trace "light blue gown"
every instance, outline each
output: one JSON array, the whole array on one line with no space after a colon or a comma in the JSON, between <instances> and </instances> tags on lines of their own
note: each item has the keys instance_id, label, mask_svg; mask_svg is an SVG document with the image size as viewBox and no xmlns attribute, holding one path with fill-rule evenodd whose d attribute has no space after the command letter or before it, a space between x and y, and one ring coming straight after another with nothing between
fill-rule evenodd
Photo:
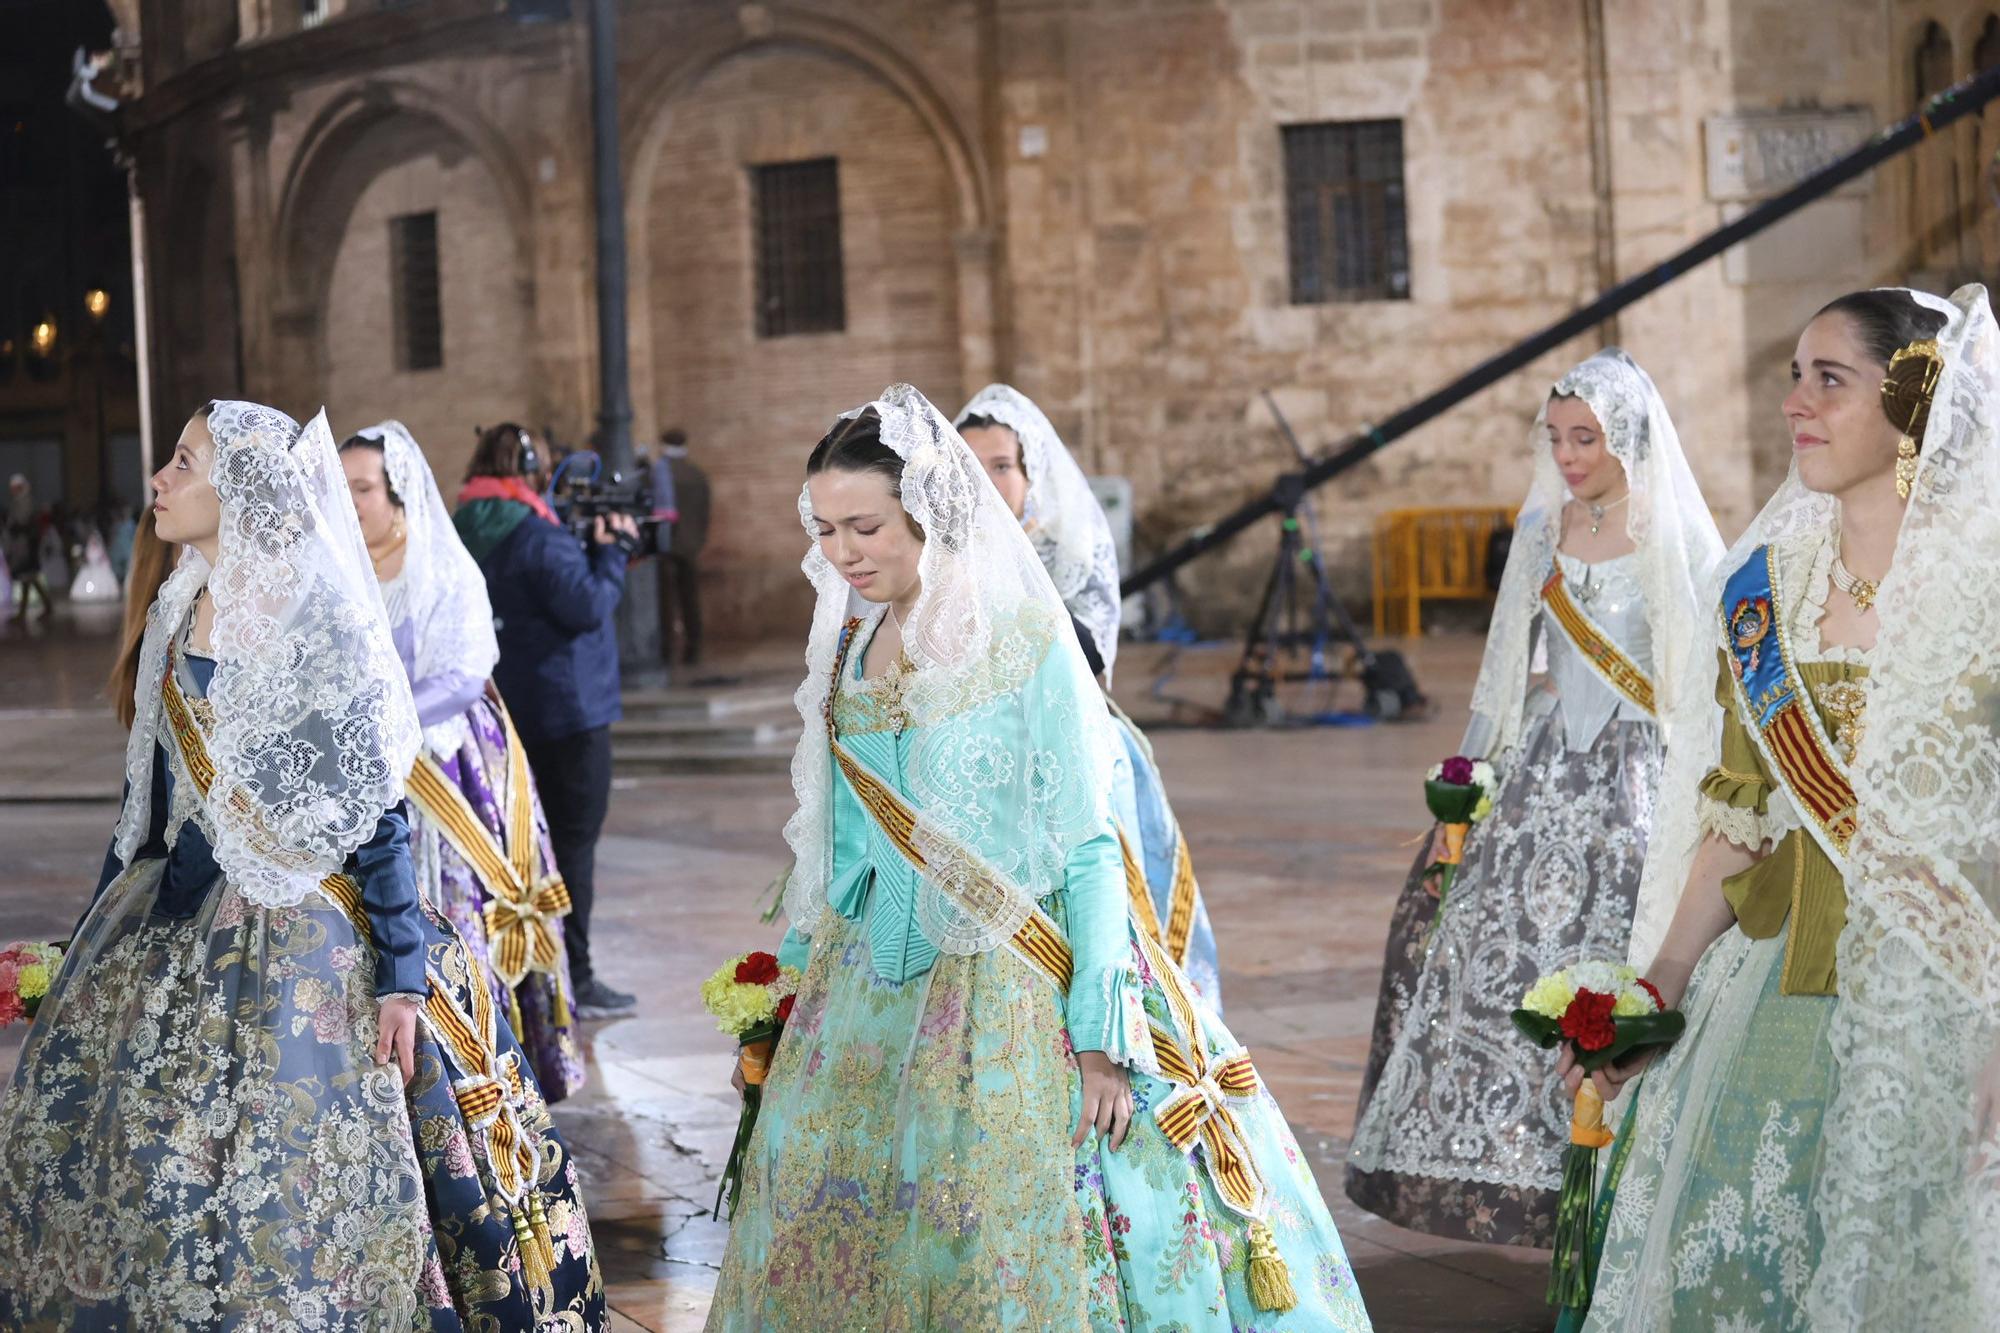
<instances>
[{"instance_id":1,"label":"light blue gown","mask_svg":"<svg viewBox=\"0 0 2000 1333\"><path fill-rule=\"evenodd\" d=\"M1063 887L1041 903L1070 941L1076 968L1066 996L1007 949L943 955L918 927L919 878L838 771L833 774L831 910L812 939L789 932L780 958L805 971L794 1014L777 1049L745 1167L743 1192L709 1319L710 1330L1180 1330L1184 1333L1297 1333L1368 1329L1369 1321L1335 1226L1277 1105L1261 1087L1231 1109L1270 1199L1268 1219L1298 1299L1285 1314L1256 1309L1246 1280L1249 1222L1223 1205L1203 1160L1206 1144L1182 1153L1152 1116L1172 1085L1134 1069L1135 1120L1121 1149L1070 1145L1081 1101L1074 1051L1104 1051L1122 1062L1142 1055L1129 1035L1170 1021L1161 982L1134 944L1117 841L1110 823L1070 854ZM914 806L906 775L926 728L899 728L893 676L864 681L856 644L833 704L834 724L846 749ZM993 739L1013 757L1042 747L1038 709L991 709ZM1051 622L1033 678L1075 670L1064 653L1046 651L1058 626ZM1203 1024L1209 1055L1219 1058L1239 1048L1212 1017ZM1096 698L1089 682L1031 680L1031 684Z\"/></svg>"}]
</instances>

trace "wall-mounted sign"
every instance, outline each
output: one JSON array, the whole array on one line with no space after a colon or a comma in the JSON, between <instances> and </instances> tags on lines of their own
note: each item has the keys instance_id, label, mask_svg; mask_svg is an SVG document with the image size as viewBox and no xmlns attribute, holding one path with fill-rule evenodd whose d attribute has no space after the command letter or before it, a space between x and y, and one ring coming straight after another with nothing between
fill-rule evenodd
<instances>
[{"instance_id":1,"label":"wall-mounted sign","mask_svg":"<svg viewBox=\"0 0 2000 1333\"><path fill-rule=\"evenodd\" d=\"M1717 202L1746 201L1778 194L1860 146L1874 130L1874 115L1867 107L1846 109L1732 113L1706 119L1707 194Z\"/></svg>"}]
</instances>

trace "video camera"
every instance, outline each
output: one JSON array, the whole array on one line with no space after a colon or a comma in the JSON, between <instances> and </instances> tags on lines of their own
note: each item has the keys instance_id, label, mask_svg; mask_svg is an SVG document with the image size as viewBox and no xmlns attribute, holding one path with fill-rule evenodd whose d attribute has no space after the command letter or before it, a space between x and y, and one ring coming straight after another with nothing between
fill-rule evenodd
<instances>
[{"instance_id":1,"label":"video camera","mask_svg":"<svg viewBox=\"0 0 2000 1333\"><path fill-rule=\"evenodd\" d=\"M656 513L650 476L644 473L629 481L613 470L607 475L599 455L582 450L563 459L550 481L549 500L558 518L571 533L586 544L593 540L594 521L601 516L626 515L638 523L640 544L637 554L643 557L660 553L660 526L665 516Z\"/></svg>"}]
</instances>

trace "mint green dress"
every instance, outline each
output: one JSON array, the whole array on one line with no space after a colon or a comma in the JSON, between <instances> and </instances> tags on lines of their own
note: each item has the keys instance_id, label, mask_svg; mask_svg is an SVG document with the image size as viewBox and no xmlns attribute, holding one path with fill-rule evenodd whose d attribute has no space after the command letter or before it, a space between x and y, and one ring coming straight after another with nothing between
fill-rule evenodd
<instances>
[{"instance_id":1,"label":"mint green dress","mask_svg":"<svg viewBox=\"0 0 2000 1333\"><path fill-rule=\"evenodd\" d=\"M1342 1244L1305 1161L1268 1092L1235 1108L1245 1142L1272 1198L1269 1219L1298 1301L1284 1314L1256 1309L1246 1279L1248 1222L1222 1204L1197 1148L1184 1154L1159 1129L1150 1112L1171 1085L1133 1069L1133 1129L1115 1154L1093 1139L1071 1147L1081 1099L1074 1050L1102 1050L1121 1062L1147 1056L1126 1036L1167 1020L1165 995L1131 940L1120 853L1110 824L1070 854L1063 888L1041 904L1068 936L1076 961L1067 996L1005 948L969 955L941 954L919 929L917 876L836 769L832 810L833 867L826 923L811 940L790 931L780 957L805 972L794 1014L776 1051L708 1324L709 1330L1150 1330L1154 1333L1300 1333L1370 1327ZM896 673L864 681L858 644L834 702L835 725L846 748L914 805L903 775L924 729L901 729ZM1008 755L1027 757L1036 721L1024 711L994 710L994 738ZM1212 1053L1236 1048L1219 1021L1204 1020ZM1062 653L1045 653L1034 674L1066 670Z\"/></svg>"}]
</instances>

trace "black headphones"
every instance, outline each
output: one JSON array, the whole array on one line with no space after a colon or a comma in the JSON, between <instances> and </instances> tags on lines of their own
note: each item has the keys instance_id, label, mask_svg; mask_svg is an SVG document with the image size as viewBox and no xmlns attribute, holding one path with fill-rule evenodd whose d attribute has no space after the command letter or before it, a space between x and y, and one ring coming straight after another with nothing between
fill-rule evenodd
<instances>
[{"instance_id":1,"label":"black headphones","mask_svg":"<svg viewBox=\"0 0 2000 1333\"><path fill-rule=\"evenodd\" d=\"M519 450L517 464L519 475L536 475L540 470L540 460L531 435L524 429L517 429L516 433ZM475 426L475 436L483 441L487 428L482 426Z\"/></svg>"}]
</instances>

